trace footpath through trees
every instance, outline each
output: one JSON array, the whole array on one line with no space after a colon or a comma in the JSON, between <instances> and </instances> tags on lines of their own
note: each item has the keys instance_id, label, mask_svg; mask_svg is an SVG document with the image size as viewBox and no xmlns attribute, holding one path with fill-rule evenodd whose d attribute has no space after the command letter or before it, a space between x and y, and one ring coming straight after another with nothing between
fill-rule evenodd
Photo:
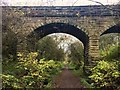
<instances>
[{"instance_id":1,"label":"footpath through trees","mask_svg":"<svg viewBox=\"0 0 120 90\"><path fill-rule=\"evenodd\" d=\"M80 77L75 76L72 71L73 70L71 70L66 67L65 67L61 73L53 80L53 88L82 88L80 89L85 88L81 85L80 81Z\"/></svg>"}]
</instances>

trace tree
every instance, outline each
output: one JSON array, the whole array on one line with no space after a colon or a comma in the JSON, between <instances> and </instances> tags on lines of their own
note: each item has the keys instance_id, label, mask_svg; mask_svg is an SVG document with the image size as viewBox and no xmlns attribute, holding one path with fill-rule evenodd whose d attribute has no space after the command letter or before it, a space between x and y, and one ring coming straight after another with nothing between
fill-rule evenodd
<instances>
[{"instance_id":1,"label":"tree","mask_svg":"<svg viewBox=\"0 0 120 90\"><path fill-rule=\"evenodd\" d=\"M7 30L9 31L3 32L2 39L2 45L3 49L2 50L3 58L7 57L8 58L13 58L15 61L16 57L17 45L17 38L15 34L16 33L11 32L13 31Z\"/></svg>"},{"instance_id":2,"label":"tree","mask_svg":"<svg viewBox=\"0 0 120 90\"><path fill-rule=\"evenodd\" d=\"M82 44L78 42L76 42L74 43L69 46L69 50L70 52L69 57L71 61L79 66L79 67L82 66L84 57L83 56L84 53Z\"/></svg>"},{"instance_id":3,"label":"tree","mask_svg":"<svg viewBox=\"0 0 120 90\"><path fill-rule=\"evenodd\" d=\"M57 60L61 60L59 61L64 60L64 50L58 47L58 45L55 41L54 39L53 41L53 38L49 36L47 36L38 41L37 46L36 44L36 49L38 53L39 51L39 57L38 55L39 60L40 58L44 58L50 60L50 59Z\"/></svg>"},{"instance_id":4,"label":"tree","mask_svg":"<svg viewBox=\"0 0 120 90\"><path fill-rule=\"evenodd\" d=\"M101 36L100 41L100 48L101 50L105 50L109 49L111 45L114 46L114 45L118 45L119 44L119 40L120 40L119 34L115 33L117 34L108 34Z\"/></svg>"},{"instance_id":5,"label":"tree","mask_svg":"<svg viewBox=\"0 0 120 90\"><path fill-rule=\"evenodd\" d=\"M21 28L21 26L22 22L23 22L21 18L24 14L21 10L18 10L18 8L7 7L3 7L2 12L3 16L2 14L2 46L3 50L2 48L3 59L4 57L9 58L13 57L13 59L16 59L17 45L18 41L18 37L19 29L17 28Z\"/></svg>"}]
</instances>

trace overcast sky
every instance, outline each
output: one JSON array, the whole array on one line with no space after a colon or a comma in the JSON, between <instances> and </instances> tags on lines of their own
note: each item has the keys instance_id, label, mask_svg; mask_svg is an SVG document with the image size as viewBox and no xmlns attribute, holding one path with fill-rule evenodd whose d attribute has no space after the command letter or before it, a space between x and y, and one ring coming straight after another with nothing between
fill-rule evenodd
<instances>
[{"instance_id":1,"label":"overcast sky","mask_svg":"<svg viewBox=\"0 0 120 90\"><path fill-rule=\"evenodd\" d=\"M3 6L6 2L8 4L6 5L15 6L25 6L23 5L32 6L74 6L89 5L98 5L98 4L89 0L3 0L1 1L5 3L4 4L2 3ZM95 0L93 1L97 1L105 5L108 4L117 4L120 0Z\"/></svg>"}]
</instances>

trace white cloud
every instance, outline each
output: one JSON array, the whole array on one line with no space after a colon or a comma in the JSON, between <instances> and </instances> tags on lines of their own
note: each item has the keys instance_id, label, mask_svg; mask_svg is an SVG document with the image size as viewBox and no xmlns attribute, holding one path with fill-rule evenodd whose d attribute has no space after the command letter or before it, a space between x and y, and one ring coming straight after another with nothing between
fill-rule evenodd
<instances>
[{"instance_id":1,"label":"white cloud","mask_svg":"<svg viewBox=\"0 0 120 90\"><path fill-rule=\"evenodd\" d=\"M27 5L31 6L30 5L34 6L38 5L36 6L52 6L50 5L57 6L72 6L74 3L74 6L87 5L94 5L97 3L87 0L2 0L2 2L6 2L9 4L7 5L17 6L21 5L19 6L23 5L22 6ZM120 0L93 0L96 1L100 2L105 5L108 4L115 4Z\"/></svg>"}]
</instances>

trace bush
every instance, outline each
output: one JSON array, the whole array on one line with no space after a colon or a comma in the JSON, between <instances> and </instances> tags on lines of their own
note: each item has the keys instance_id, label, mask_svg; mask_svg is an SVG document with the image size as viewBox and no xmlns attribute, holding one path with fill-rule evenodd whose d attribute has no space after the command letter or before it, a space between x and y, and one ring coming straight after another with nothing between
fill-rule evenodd
<instances>
[{"instance_id":1,"label":"bush","mask_svg":"<svg viewBox=\"0 0 120 90\"><path fill-rule=\"evenodd\" d=\"M110 46L108 50L101 50L101 52L100 52L102 57L109 60L109 61L113 59L120 60L120 54L119 56L120 52L120 46L116 45L114 46Z\"/></svg>"},{"instance_id":2,"label":"bush","mask_svg":"<svg viewBox=\"0 0 120 90\"><path fill-rule=\"evenodd\" d=\"M16 70L19 71L14 74L12 75L7 74L3 74L2 77L3 87L6 88L10 87L13 88L43 88L47 87L47 86L51 81L53 76L58 73L61 67L62 67L62 63L58 61L50 60L40 59L40 60L39 62L36 58L38 54L36 52L32 52L27 55L20 53L18 54L19 58L18 67L17 65Z\"/></svg>"},{"instance_id":3,"label":"bush","mask_svg":"<svg viewBox=\"0 0 120 90\"><path fill-rule=\"evenodd\" d=\"M119 82L120 76L120 72L118 71L118 67L116 63L117 62L112 62L104 61L105 60L101 61L97 64L98 65L91 69L92 74L91 72L91 75L88 77L94 82L91 84L97 87L102 87L100 88L105 87L109 87L116 88L116 89L120 88L119 85L120 87L120 80Z\"/></svg>"},{"instance_id":4,"label":"bush","mask_svg":"<svg viewBox=\"0 0 120 90\"><path fill-rule=\"evenodd\" d=\"M2 84L3 88L7 88L5 87L10 88L20 88L19 81L19 80L12 75L7 75L1 74L3 75L0 75L2 78Z\"/></svg>"}]
</instances>

